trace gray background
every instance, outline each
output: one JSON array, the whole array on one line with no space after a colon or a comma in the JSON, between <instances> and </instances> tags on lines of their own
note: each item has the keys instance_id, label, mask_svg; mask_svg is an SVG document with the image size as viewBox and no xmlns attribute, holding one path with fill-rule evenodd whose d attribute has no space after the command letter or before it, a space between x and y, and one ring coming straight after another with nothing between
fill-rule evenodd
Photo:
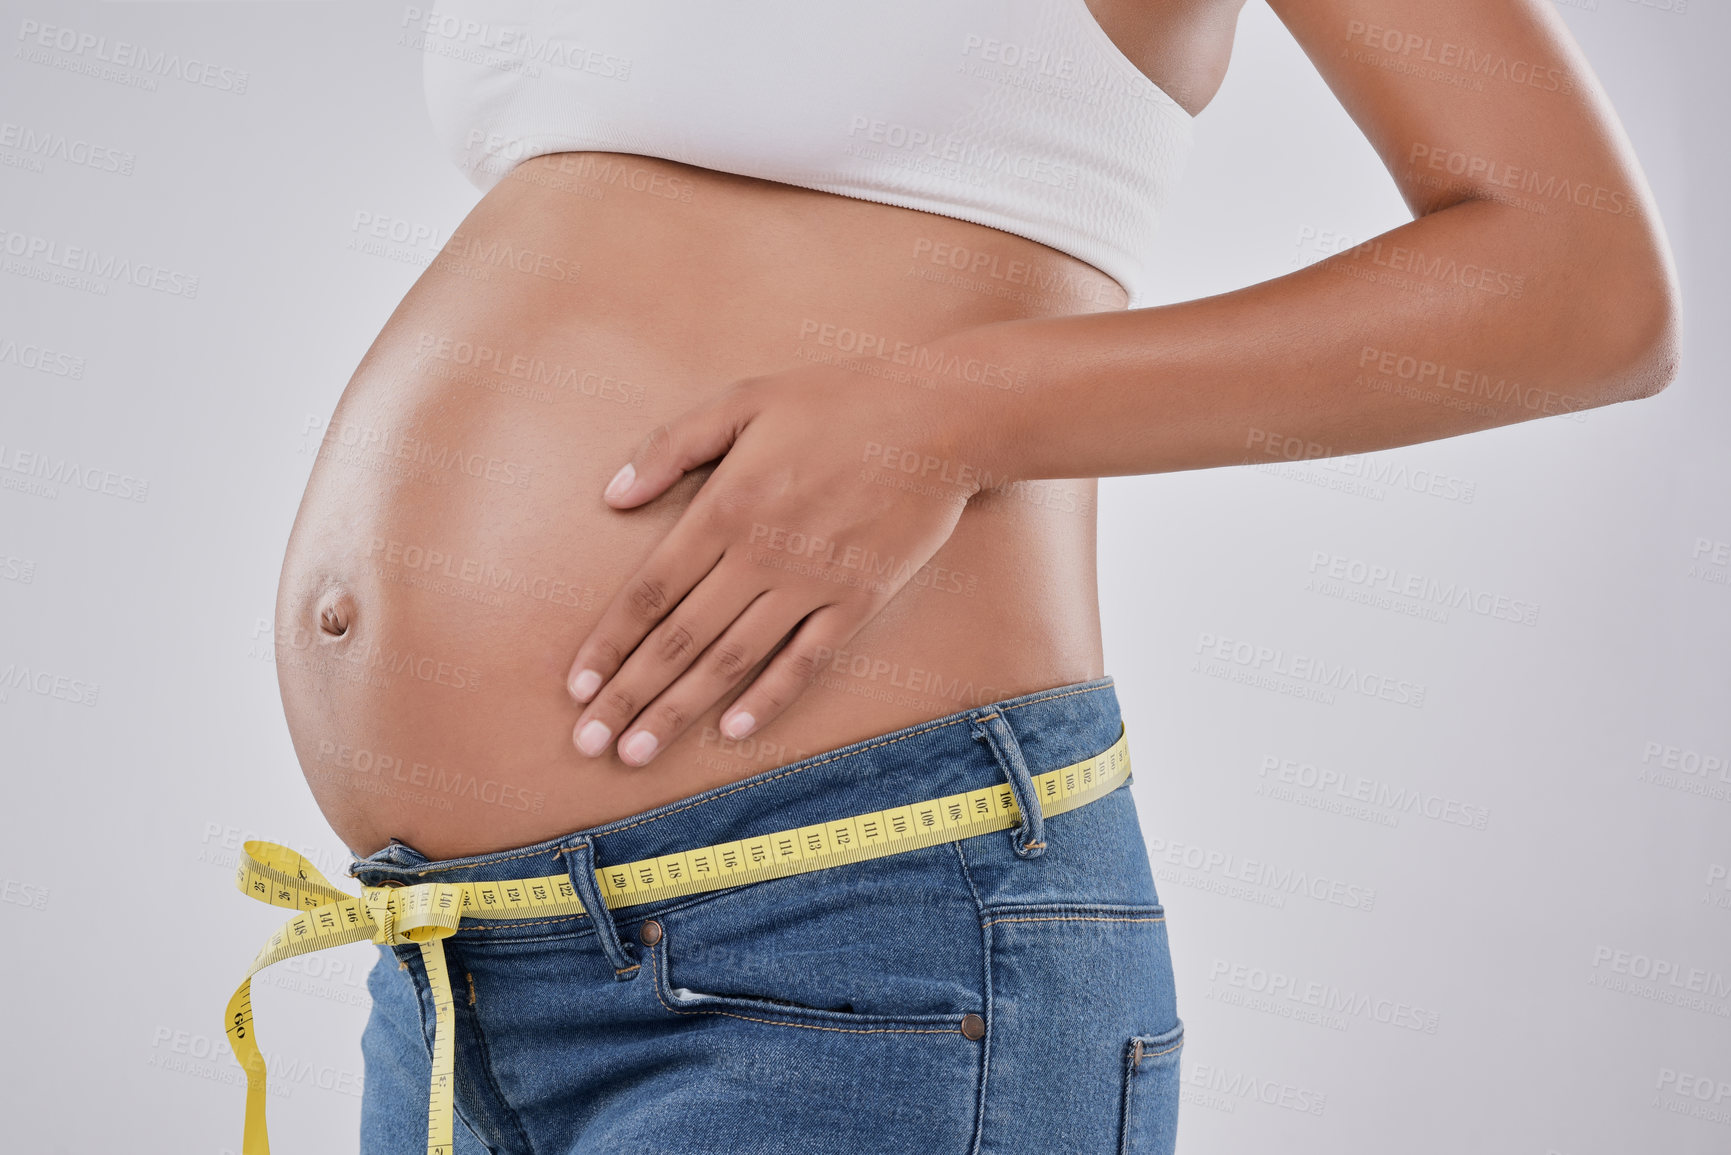
<instances>
[{"instance_id":1,"label":"gray background","mask_svg":"<svg viewBox=\"0 0 1731 1155\"><path fill-rule=\"evenodd\" d=\"M1182 1151L1707 1155L1731 1149L1731 565L1725 345L1727 12L1706 0L1574 0L1561 10L1616 105L1657 195L1683 277L1689 337L1682 377L1657 398L1362 457L1104 481L1101 562L1109 671L1118 678L1139 775L1135 788L1170 926L1186 1025ZM268 625L283 547L326 414L391 309L478 195L434 146L400 4L6 3L0 123L94 145L94 166L0 147L0 242L80 246L167 271L180 294L126 283L45 284L50 265L7 252L0 268L0 966L0 1086L9 1151L211 1153L238 1150L243 1094L220 1027L223 1001L279 915L236 896L228 872L242 838L291 842L336 876L347 860L300 781L277 696ZM1271 277L1406 220L1390 179L1281 26L1253 2L1223 92L1199 120L1191 168L1164 227L1161 298L1190 298ZM274 1080L272 1129L283 1152L354 1148L367 945L266 971L254 993ZM1209 651L1214 639L1356 666L1426 687L1418 709L1338 691L1326 702ZM89 53L22 50L27 20L180 52L227 69L209 86L127 70L93 75ZM1536 606L1532 624L1386 594L1361 566ZM38 484L10 467L21 451L77 460L96 490ZM1269 883L1262 870L1343 885L1340 903ZM379 248L356 223L377 219L410 239ZM1332 1011L1284 995L1315 990Z\"/></svg>"}]
</instances>

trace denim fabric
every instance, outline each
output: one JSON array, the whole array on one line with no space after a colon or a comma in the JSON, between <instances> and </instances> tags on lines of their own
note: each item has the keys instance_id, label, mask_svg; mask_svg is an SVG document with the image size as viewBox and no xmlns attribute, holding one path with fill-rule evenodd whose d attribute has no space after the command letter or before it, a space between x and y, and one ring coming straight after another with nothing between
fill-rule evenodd
<instances>
[{"instance_id":1,"label":"denim fabric","mask_svg":"<svg viewBox=\"0 0 1731 1155\"><path fill-rule=\"evenodd\" d=\"M466 921L445 943L455 1002L457 1154L625 1152L723 1153L1168 1153L1174 1150L1183 1026L1177 1014L1166 928L1128 785L1083 807L1014 829L821 871L611 911L527 922ZM434 863L398 842L350 868L364 884L502 880L572 873L1002 783L1029 798L1027 778L1103 751L1117 739L1121 716L1110 677L996 702L817 755L627 818L519 850ZM385 945L368 981L374 1002L364 1038L363 1153L422 1155L434 1009L417 947ZM963 1033L964 1015L983 1018L983 1038ZM662 933L649 945L640 932L652 918Z\"/></svg>"}]
</instances>

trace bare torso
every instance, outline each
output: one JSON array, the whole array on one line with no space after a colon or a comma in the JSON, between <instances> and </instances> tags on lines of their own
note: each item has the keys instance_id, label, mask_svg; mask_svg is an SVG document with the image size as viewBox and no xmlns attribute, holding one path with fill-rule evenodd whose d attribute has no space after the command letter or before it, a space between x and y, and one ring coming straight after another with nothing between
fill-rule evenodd
<instances>
[{"instance_id":1,"label":"bare torso","mask_svg":"<svg viewBox=\"0 0 1731 1155\"><path fill-rule=\"evenodd\" d=\"M873 340L914 343L1004 318L1123 309L1124 290L1089 265L1031 241L969 222L632 155L567 152L525 161L482 199L385 325L333 413L288 545L277 605L277 669L292 740L318 804L349 849L366 855L396 837L435 859L507 849L627 815L824 750L1003 697L1102 675L1092 479L1037 482L976 496L939 552L786 712L740 743L723 740L716 726L724 701L642 769L578 753L570 735L580 709L564 688L572 656L603 608L677 518L709 471L697 471L647 507L622 513L601 502L602 487L648 432L742 377L870 350ZM1194 112L1220 81L1237 2L1136 15L1131 5L1095 4L1105 27L1136 62ZM893 480L896 446L861 465ZM799 564L799 543L782 542L771 564Z\"/></svg>"}]
</instances>

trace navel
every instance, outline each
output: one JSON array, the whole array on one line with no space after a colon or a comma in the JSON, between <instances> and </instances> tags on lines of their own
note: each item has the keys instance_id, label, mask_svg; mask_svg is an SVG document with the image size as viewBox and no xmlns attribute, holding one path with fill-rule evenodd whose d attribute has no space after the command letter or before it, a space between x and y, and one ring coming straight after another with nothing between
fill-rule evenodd
<instances>
[{"instance_id":1,"label":"navel","mask_svg":"<svg viewBox=\"0 0 1731 1155\"><path fill-rule=\"evenodd\" d=\"M336 587L327 590L319 596L316 611L316 619L321 633L329 637L344 637L356 622L357 608L354 597L347 589Z\"/></svg>"}]
</instances>

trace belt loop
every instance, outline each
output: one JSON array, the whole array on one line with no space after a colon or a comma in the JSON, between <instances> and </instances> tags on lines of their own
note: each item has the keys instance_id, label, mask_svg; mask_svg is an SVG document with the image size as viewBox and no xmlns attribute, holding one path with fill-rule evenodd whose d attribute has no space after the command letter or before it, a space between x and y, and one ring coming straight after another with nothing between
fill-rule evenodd
<instances>
[{"instance_id":1,"label":"belt loop","mask_svg":"<svg viewBox=\"0 0 1731 1155\"><path fill-rule=\"evenodd\" d=\"M613 967L616 979L622 981L635 978L640 968L632 947L621 939L610 911L604 904L596 878L593 846L586 838L564 848L570 879L594 925L601 945Z\"/></svg>"},{"instance_id":2,"label":"belt loop","mask_svg":"<svg viewBox=\"0 0 1731 1155\"><path fill-rule=\"evenodd\" d=\"M1043 826L1043 813L1019 744L1002 711L995 707L985 707L970 716L971 732L975 740L987 742L1009 785L1021 816L1021 823L1009 833L1012 848L1018 857L1026 859L1040 856L1046 848Z\"/></svg>"}]
</instances>

